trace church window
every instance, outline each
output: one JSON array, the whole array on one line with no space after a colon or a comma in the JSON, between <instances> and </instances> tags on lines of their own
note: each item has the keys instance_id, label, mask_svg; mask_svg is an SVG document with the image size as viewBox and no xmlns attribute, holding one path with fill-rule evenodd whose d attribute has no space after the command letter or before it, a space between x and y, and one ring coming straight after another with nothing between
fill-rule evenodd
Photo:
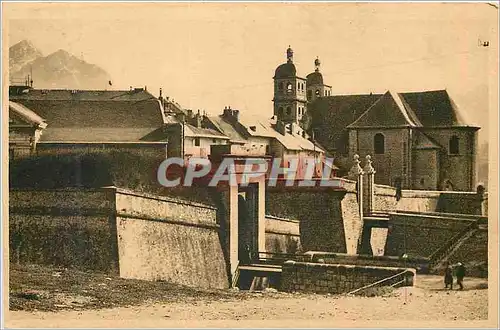
<instances>
[{"instance_id":1,"label":"church window","mask_svg":"<svg viewBox=\"0 0 500 330\"><path fill-rule=\"evenodd\" d=\"M450 138L449 145L449 153L454 155L459 154L459 139L457 136L453 136Z\"/></svg>"},{"instance_id":2,"label":"church window","mask_svg":"<svg viewBox=\"0 0 500 330\"><path fill-rule=\"evenodd\" d=\"M317 89L315 93L318 98L320 95L320 91L318 90Z\"/></svg>"},{"instance_id":3,"label":"church window","mask_svg":"<svg viewBox=\"0 0 500 330\"><path fill-rule=\"evenodd\" d=\"M385 152L385 138L383 134L379 133L376 133L374 137L374 153L377 154L384 154Z\"/></svg>"},{"instance_id":4,"label":"church window","mask_svg":"<svg viewBox=\"0 0 500 330\"><path fill-rule=\"evenodd\" d=\"M312 92L313 91L309 90L307 92L307 98L309 101L312 97Z\"/></svg>"},{"instance_id":5,"label":"church window","mask_svg":"<svg viewBox=\"0 0 500 330\"><path fill-rule=\"evenodd\" d=\"M282 91L284 87L284 86L283 82L280 82L278 86L278 90Z\"/></svg>"},{"instance_id":6,"label":"church window","mask_svg":"<svg viewBox=\"0 0 500 330\"><path fill-rule=\"evenodd\" d=\"M283 116L284 112L283 107L279 107L278 112L278 116L281 117Z\"/></svg>"},{"instance_id":7,"label":"church window","mask_svg":"<svg viewBox=\"0 0 500 330\"><path fill-rule=\"evenodd\" d=\"M291 106L287 107L287 115L291 115L291 107L289 107Z\"/></svg>"},{"instance_id":8,"label":"church window","mask_svg":"<svg viewBox=\"0 0 500 330\"><path fill-rule=\"evenodd\" d=\"M289 83L287 85L287 93L292 93L292 85L293 84Z\"/></svg>"}]
</instances>

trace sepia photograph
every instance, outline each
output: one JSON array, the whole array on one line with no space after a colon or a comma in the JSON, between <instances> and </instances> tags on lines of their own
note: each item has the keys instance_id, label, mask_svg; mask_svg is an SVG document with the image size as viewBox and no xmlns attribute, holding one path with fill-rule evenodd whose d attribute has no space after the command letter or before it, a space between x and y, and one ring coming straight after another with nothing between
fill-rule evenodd
<instances>
[{"instance_id":1,"label":"sepia photograph","mask_svg":"<svg viewBox=\"0 0 500 330\"><path fill-rule=\"evenodd\" d=\"M492 2L88 2L3 2L2 7L2 124L3 326L11 328L240 328L453 327L498 328L498 1Z\"/></svg>"}]
</instances>

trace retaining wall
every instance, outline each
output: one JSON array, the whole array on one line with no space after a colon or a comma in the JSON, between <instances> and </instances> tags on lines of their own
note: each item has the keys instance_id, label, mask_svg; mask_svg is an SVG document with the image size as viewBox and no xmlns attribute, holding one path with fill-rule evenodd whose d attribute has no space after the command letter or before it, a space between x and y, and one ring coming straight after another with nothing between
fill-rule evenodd
<instances>
[{"instance_id":1,"label":"retaining wall","mask_svg":"<svg viewBox=\"0 0 500 330\"><path fill-rule=\"evenodd\" d=\"M287 292L332 293L334 294L347 293L378 281L395 275L400 274L389 281L384 285L391 285L407 278L408 285L413 285L415 277L415 270L410 269L383 267L347 265L314 263L287 261L283 266L281 284L281 290Z\"/></svg>"}]
</instances>

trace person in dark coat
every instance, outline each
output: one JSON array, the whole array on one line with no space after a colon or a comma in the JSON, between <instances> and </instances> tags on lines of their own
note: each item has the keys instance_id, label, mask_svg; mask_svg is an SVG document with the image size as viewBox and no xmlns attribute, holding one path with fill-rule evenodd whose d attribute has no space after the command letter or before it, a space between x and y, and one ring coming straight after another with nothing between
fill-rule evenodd
<instances>
[{"instance_id":1,"label":"person in dark coat","mask_svg":"<svg viewBox=\"0 0 500 330\"><path fill-rule=\"evenodd\" d=\"M462 289L463 291L463 280L465 276L466 270L464 265L460 262L457 265L456 273L457 279L457 283L459 286L461 291Z\"/></svg>"},{"instance_id":2,"label":"person in dark coat","mask_svg":"<svg viewBox=\"0 0 500 330\"><path fill-rule=\"evenodd\" d=\"M445 271L444 281L445 283L445 288L448 288L449 285L450 289L453 289L453 271L451 265L447 261L445 265L446 266Z\"/></svg>"}]
</instances>

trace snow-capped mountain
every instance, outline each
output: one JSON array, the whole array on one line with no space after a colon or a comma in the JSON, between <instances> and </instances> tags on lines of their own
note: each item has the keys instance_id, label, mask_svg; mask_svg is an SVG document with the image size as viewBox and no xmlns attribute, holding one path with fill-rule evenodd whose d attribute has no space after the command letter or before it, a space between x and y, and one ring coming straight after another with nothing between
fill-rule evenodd
<instances>
[{"instance_id":1,"label":"snow-capped mountain","mask_svg":"<svg viewBox=\"0 0 500 330\"><path fill-rule=\"evenodd\" d=\"M9 60L11 81L23 80L27 76L32 74L33 82L33 87L37 88L56 89L103 89L110 86L107 85L111 79L108 73L103 69L93 64L88 63L61 49L47 56L43 56L29 41L22 41L10 48L10 58Z\"/></svg>"}]
</instances>

